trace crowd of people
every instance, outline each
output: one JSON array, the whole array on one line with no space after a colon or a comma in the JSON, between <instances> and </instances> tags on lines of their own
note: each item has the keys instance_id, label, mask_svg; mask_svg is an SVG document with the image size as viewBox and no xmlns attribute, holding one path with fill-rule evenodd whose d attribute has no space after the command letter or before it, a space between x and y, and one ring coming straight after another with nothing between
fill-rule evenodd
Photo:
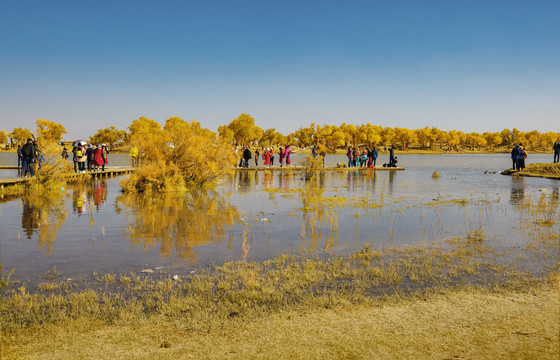
<instances>
[{"instance_id":1,"label":"crowd of people","mask_svg":"<svg viewBox=\"0 0 560 360\"><path fill-rule=\"evenodd\" d=\"M274 147L267 147L260 149L256 148L254 158L255 166L259 166L259 160L261 157L261 149L262 153L263 166L268 167L274 166L275 152ZM277 154L279 162L278 163L280 167L287 166L291 166L291 155L292 153L290 145L286 145L285 147L279 147ZM253 155L248 145L243 148L242 154L240 160L239 167L249 167L249 161L253 159Z\"/></svg>"},{"instance_id":2,"label":"crowd of people","mask_svg":"<svg viewBox=\"0 0 560 360\"><path fill-rule=\"evenodd\" d=\"M98 145L84 144L79 143L72 147L72 159L75 173L85 173L86 171L104 171L105 167L108 163L108 157L109 151L105 144ZM18 160L18 168L21 168L20 172L20 176L25 177L34 176L36 171L40 169L45 160L36 142L29 138L23 146L18 146L17 152ZM64 160L69 160L68 149L64 147L60 157Z\"/></svg>"},{"instance_id":3,"label":"crowd of people","mask_svg":"<svg viewBox=\"0 0 560 360\"><path fill-rule=\"evenodd\" d=\"M108 163L108 157L109 151L104 143L95 145L89 144L82 144L80 143L75 145L72 150L73 157L74 171L77 173L85 173L86 171L104 171L105 167ZM61 156L65 159L69 157L65 147Z\"/></svg>"}]
</instances>

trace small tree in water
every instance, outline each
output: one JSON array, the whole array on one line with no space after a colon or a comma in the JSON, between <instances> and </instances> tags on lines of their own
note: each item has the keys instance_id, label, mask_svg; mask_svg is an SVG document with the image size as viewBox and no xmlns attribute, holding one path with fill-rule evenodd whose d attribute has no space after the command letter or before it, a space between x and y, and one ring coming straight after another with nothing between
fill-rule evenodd
<instances>
[{"instance_id":1,"label":"small tree in water","mask_svg":"<svg viewBox=\"0 0 560 360\"><path fill-rule=\"evenodd\" d=\"M322 157L318 156L317 157L310 155L303 159L300 164L303 168L303 176L306 181L311 180L318 172L323 166Z\"/></svg>"},{"instance_id":2,"label":"small tree in water","mask_svg":"<svg viewBox=\"0 0 560 360\"><path fill-rule=\"evenodd\" d=\"M140 148L142 165L128 178L120 182L125 192L141 192L153 190L160 191L171 191L180 190L190 187L199 187L211 183L229 170L235 161L231 146L226 144L219 139L216 133L201 127L197 121L187 122L175 116L167 120L162 132L147 132L142 136L134 137L132 145Z\"/></svg>"}]
</instances>

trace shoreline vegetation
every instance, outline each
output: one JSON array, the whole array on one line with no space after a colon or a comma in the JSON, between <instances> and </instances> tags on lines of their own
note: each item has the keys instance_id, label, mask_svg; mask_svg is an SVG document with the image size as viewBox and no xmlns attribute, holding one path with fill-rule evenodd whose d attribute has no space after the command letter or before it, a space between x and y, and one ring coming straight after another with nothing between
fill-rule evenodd
<instances>
[{"instance_id":1,"label":"shoreline vegetation","mask_svg":"<svg viewBox=\"0 0 560 360\"><path fill-rule=\"evenodd\" d=\"M502 172L503 175L517 176L534 177L539 177L552 179L556 179L560 180L560 163L536 163L527 165L526 166L523 171L509 169Z\"/></svg>"},{"instance_id":2,"label":"shoreline vegetation","mask_svg":"<svg viewBox=\"0 0 560 360\"><path fill-rule=\"evenodd\" d=\"M2 358L61 358L71 353L79 357L102 358L165 358L181 357L208 358L274 358L288 353L293 358L313 358L321 354L333 358L424 357L529 358L557 358L559 347L558 331L560 275L557 252L544 249L541 255L553 265L540 264L541 271L530 273L518 267L515 259L493 247L481 231L473 231L463 238L452 238L440 244L421 244L399 248L373 249L367 244L359 251L347 256L304 257L293 255L282 255L272 260L248 262L228 262L187 274L172 274L165 270L122 274L96 273L82 283L68 280L53 267L39 277L44 280L34 288L13 278L13 273L1 278Z\"/></svg>"}]
</instances>

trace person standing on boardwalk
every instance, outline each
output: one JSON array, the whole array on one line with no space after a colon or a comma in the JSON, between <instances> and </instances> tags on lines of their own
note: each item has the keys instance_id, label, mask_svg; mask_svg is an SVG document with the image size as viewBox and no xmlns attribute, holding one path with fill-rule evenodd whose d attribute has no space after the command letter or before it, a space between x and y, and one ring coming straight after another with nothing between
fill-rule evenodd
<instances>
[{"instance_id":1,"label":"person standing on boardwalk","mask_svg":"<svg viewBox=\"0 0 560 360\"><path fill-rule=\"evenodd\" d=\"M518 166L517 168L519 153L519 146L517 145L515 145L511 152L511 157L513 165L513 170L519 170Z\"/></svg>"},{"instance_id":2,"label":"person standing on boardwalk","mask_svg":"<svg viewBox=\"0 0 560 360\"><path fill-rule=\"evenodd\" d=\"M282 146L281 148L280 146L279 151L279 159L280 167L283 167L285 155L285 152Z\"/></svg>"},{"instance_id":3,"label":"person standing on boardwalk","mask_svg":"<svg viewBox=\"0 0 560 360\"><path fill-rule=\"evenodd\" d=\"M394 158L394 149L392 145L389 149L389 154L390 158L389 160L389 164L393 164L395 156Z\"/></svg>"},{"instance_id":4,"label":"person standing on boardwalk","mask_svg":"<svg viewBox=\"0 0 560 360\"><path fill-rule=\"evenodd\" d=\"M106 145L104 144L102 144L102 155L103 159L102 170L103 172L106 164L107 166L108 162L108 154L109 152Z\"/></svg>"},{"instance_id":5,"label":"person standing on boardwalk","mask_svg":"<svg viewBox=\"0 0 560 360\"><path fill-rule=\"evenodd\" d=\"M78 145L76 154L78 166L78 172L81 173L85 173L85 164L87 156L86 157L85 151L81 144L79 145Z\"/></svg>"},{"instance_id":6,"label":"person standing on boardwalk","mask_svg":"<svg viewBox=\"0 0 560 360\"><path fill-rule=\"evenodd\" d=\"M373 149L371 151L371 155L373 166L374 168L376 165L376 160L378 157L378 152L375 146L373 146Z\"/></svg>"},{"instance_id":7,"label":"person standing on boardwalk","mask_svg":"<svg viewBox=\"0 0 560 360\"><path fill-rule=\"evenodd\" d=\"M91 171L93 166L93 162L94 150L91 144L88 144L87 146L86 155L87 159L86 157L87 170L90 171Z\"/></svg>"},{"instance_id":8,"label":"person standing on boardwalk","mask_svg":"<svg viewBox=\"0 0 560 360\"><path fill-rule=\"evenodd\" d=\"M266 148L263 154L263 160L264 166L270 166L270 153L269 148Z\"/></svg>"},{"instance_id":9,"label":"person standing on boardwalk","mask_svg":"<svg viewBox=\"0 0 560 360\"><path fill-rule=\"evenodd\" d=\"M100 170L99 169L103 164L104 163L102 154L103 152L100 145L99 144L96 147L95 151L94 149L93 163L95 172L96 171Z\"/></svg>"},{"instance_id":10,"label":"person standing on boardwalk","mask_svg":"<svg viewBox=\"0 0 560 360\"><path fill-rule=\"evenodd\" d=\"M133 146L130 151L129 154L129 155L131 158L131 163L132 167L134 167L138 166L138 148L135 146Z\"/></svg>"},{"instance_id":11,"label":"person standing on boardwalk","mask_svg":"<svg viewBox=\"0 0 560 360\"><path fill-rule=\"evenodd\" d=\"M348 149L347 155L348 159L348 167L353 167L353 150L350 146Z\"/></svg>"},{"instance_id":12,"label":"person standing on boardwalk","mask_svg":"<svg viewBox=\"0 0 560 360\"><path fill-rule=\"evenodd\" d=\"M22 149L21 145L18 145L17 151L18 161L18 168L22 166L23 155L22 154Z\"/></svg>"},{"instance_id":13,"label":"person standing on boardwalk","mask_svg":"<svg viewBox=\"0 0 560 360\"><path fill-rule=\"evenodd\" d=\"M77 153L77 146L74 146L72 150L73 156L73 160L75 174L76 173L78 172L77 161L78 160Z\"/></svg>"},{"instance_id":14,"label":"person standing on boardwalk","mask_svg":"<svg viewBox=\"0 0 560 360\"><path fill-rule=\"evenodd\" d=\"M560 162L560 139L559 139L554 143L553 147L554 153L554 163L556 163Z\"/></svg>"},{"instance_id":15,"label":"person standing on boardwalk","mask_svg":"<svg viewBox=\"0 0 560 360\"><path fill-rule=\"evenodd\" d=\"M243 151L243 158L244 160L243 167L248 168L249 166L249 161L252 157L252 154L248 146L247 145Z\"/></svg>"},{"instance_id":16,"label":"person standing on boardwalk","mask_svg":"<svg viewBox=\"0 0 560 360\"><path fill-rule=\"evenodd\" d=\"M274 148L273 146L270 150L270 162L271 166L274 166L274 159L275 155L274 152Z\"/></svg>"},{"instance_id":17,"label":"person standing on boardwalk","mask_svg":"<svg viewBox=\"0 0 560 360\"><path fill-rule=\"evenodd\" d=\"M33 162L35 161L35 148L32 139L28 137L27 142L22 149L22 175L23 177L27 176L27 172L29 171L30 175L34 176Z\"/></svg>"},{"instance_id":18,"label":"person standing on boardwalk","mask_svg":"<svg viewBox=\"0 0 560 360\"><path fill-rule=\"evenodd\" d=\"M287 166L291 166L291 158L290 160L291 150L290 145L286 145L285 150L285 154L286 164Z\"/></svg>"},{"instance_id":19,"label":"person standing on boardwalk","mask_svg":"<svg viewBox=\"0 0 560 360\"><path fill-rule=\"evenodd\" d=\"M258 164L258 160L260 155L260 152L258 148L255 151L255 165L257 168Z\"/></svg>"}]
</instances>

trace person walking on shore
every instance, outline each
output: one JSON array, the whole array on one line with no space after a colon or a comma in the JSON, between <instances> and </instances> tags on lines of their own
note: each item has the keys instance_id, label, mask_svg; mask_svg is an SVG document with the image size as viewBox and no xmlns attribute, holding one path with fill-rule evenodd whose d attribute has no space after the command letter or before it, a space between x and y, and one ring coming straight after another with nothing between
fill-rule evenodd
<instances>
[{"instance_id":1,"label":"person walking on shore","mask_svg":"<svg viewBox=\"0 0 560 360\"><path fill-rule=\"evenodd\" d=\"M255 167L258 167L259 163L258 165L258 161L260 154L260 152L258 148L256 149L255 150L255 159L254 157L255 163Z\"/></svg>"},{"instance_id":2,"label":"person walking on shore","mask_svg":"<svg viewBox=\"0 0 560 360\"><path fill-rule=\"evenodd\" d=\"M553 147L554 153L554 163L556 163L560 162L560 139L559 139L554 143Z\"/></svg>"}]
</instances>

